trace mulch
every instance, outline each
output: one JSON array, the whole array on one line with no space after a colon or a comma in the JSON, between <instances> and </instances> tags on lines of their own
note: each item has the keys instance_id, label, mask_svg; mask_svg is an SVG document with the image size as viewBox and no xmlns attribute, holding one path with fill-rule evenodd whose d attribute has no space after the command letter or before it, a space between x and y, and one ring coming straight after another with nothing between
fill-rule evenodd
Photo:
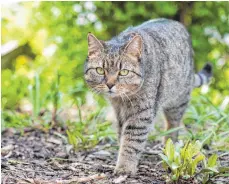
<instances>
[{"instance_id":1,"label":"mulch","mask_svg":"<svg viewBox=\"0 0 229 184\"><path fill-rule=\"evenodd\" d=\"M163 176L165 172L162 168L158 154L162 149L162 144L158 142L148 143L140 161L138 173L134 176L118 176L113 174L114 169L117 157L118 147L115 142L107 141L103 141L93 149L81 151L74 151L73 147L67 143L66 135L57 131L51 130L47 133L39 130L34 130L32 129L27 131L22 135L16 132L5 131L2 133L1 150L2 157L1 158L1 176L2 180L1 183L6 184L63 184L83 183L100 184L122 183L131 184L164 184L165 180ZM218 177L214 182L219 184L222 183L229 183L229 178ZM221 159L221 161L225 166L229 166L229 155L225 154Z\"/></svg>"}]
</instances>

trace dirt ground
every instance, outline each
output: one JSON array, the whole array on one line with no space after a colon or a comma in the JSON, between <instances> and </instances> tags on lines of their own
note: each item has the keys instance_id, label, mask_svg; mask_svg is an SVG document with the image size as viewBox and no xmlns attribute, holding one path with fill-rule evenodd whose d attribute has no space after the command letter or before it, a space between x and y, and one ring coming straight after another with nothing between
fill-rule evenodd
<instances>
[{"instance_id":1,"label":"dirt ground","mask_svg":"<svg viewBox=\"0 0 229 184\"><path fill-rule=\"evenodd\" d=\"M6 184L23 184L27 183L38 184L52 184L87 183L106 184L115 183L138 184L164 184L166 180L162 177L165 173L160 164L160 159L158 155L161 151L162 147L161 143L156 142L147 144L145 151L142 156L136 176L120 176L112 175L117 157L118 144L109 141L103 142L91 150L87 151L74 152L71 145L67 144L66 137L56 131L51 131L48 133L44 133L41 131L32 129L27 131L22 135L7 131L3 132L1 146L2 146L1 169L2 167L1 175L2 179L1 183ZM225 153L225 156L221 157L221 164L229 167L229 155ZM223 184L229 183L229 179L227 178L219 177L214 183Z\"/></svg>"}]
</instances>

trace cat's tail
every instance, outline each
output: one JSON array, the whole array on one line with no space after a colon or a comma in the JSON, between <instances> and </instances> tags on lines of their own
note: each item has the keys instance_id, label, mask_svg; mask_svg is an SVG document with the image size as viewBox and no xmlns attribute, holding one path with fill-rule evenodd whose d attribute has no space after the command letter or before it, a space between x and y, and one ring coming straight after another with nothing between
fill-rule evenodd
<instances>
[{"instance_id":1,"label":"cat's tail","mask_svg":"<svg viewBox=\"0 0 229 184\"><path fill-rule=\"evenodd\" d=\"M203 85L203 84L207 84L210 80L212 76L212 65L209 63L205 64L205 65L202 70L195 74L194 79L194 87L199 87Z\"/></svg>"}]
</instances>

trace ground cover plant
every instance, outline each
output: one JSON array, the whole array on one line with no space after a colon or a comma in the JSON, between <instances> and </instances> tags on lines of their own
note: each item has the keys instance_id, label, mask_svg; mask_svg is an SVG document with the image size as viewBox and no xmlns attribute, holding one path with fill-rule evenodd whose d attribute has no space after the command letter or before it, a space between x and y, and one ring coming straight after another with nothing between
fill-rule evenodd
<instances>
[{"instance_id":1,"label":"ground cover plant","mask_svg":"<svg viewBox=\"0 0 229 184\"><path fill-rule=\"evenodd\" d=\"M2 178L2 183L118 183L211 183L221 184L229 182L229 120L229 55L228 51L229 25L229 2L223 2L25 2L9 3L2 4L2 21L1 86L1 126L2 140L1 144ZM214 70L213 78L209 85L193 90L192 99L186 112L182 125L176 129L165 131L163 125L164 117L159 115L148 141L139 165L139 170L135 176L117 176L113 175L118 148L117 137L112 123L115 119L108 103L104 98L88 89L83 78L83 64L87 54L87 33L92 32L103 40L109 39L122 31L129 26L139 24L147 20L160 17L164 17L180 21L186 26L191 35L195 54L195 69L199 70L207 60L212 63ZM179 130L179 141L175 143L168 141L166 145L161 144L162 137Z\"/></svg>"},{"instance_id":2,"label":"ground cover plant","mask_svg":"<svg viewBox=\"0 0 229 184\"><path fill-rule=\"evenodd\" d=\"M215 177L220 174L224 174L224 173L229 171L229 167L221 167L217 162L218 155L213 154L207 159L205 155L201 151L201 147L204 145L200 141L188 142L184 145L174 144L171 139L168 139L162 154L159 154L163 161L163 167L172 174L169 176L165 176L168 183L181 183L185 180L195 183L198 183L197 178L204 184L206 183L210 183L211 179ZM201 169L196 166L202 162Z\"/></svg>"}]
</instances>

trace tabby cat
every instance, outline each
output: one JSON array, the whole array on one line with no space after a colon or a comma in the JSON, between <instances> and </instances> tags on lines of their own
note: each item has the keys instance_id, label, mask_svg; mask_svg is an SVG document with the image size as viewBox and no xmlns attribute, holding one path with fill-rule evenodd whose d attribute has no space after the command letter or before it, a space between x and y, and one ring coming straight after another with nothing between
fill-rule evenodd
<instances>
[{"instance_id":1,"label":"tabby cat","mask_svg":"<svg viewBox=\"0 0 229 184\"><path fill-rule=\"evenodd\" d=\"M208 82L212 74L212 68L210 64L206 64L204 68L199 73L195 74L193 68L193 52L190 35L182 24L176 21L165 19L154 19L135 27L130 27L117 36L108 41L103 41L99 40L91 33L88 34L88 56L85 63L85 79L87 83L95 92L103 94L109 98L116 114L117 120L117 126L120 146L118 158L115 170L115 173L124 173L135 174L137 170L138 161L147 139L147 136L152 127L155 117L160 109L162 109L167 120L167 129L173 128L179 126L190 99L190 94L193 88ZM177 132L170 135L173 140L177 140Z\"/></svg>"}]
</instances>

